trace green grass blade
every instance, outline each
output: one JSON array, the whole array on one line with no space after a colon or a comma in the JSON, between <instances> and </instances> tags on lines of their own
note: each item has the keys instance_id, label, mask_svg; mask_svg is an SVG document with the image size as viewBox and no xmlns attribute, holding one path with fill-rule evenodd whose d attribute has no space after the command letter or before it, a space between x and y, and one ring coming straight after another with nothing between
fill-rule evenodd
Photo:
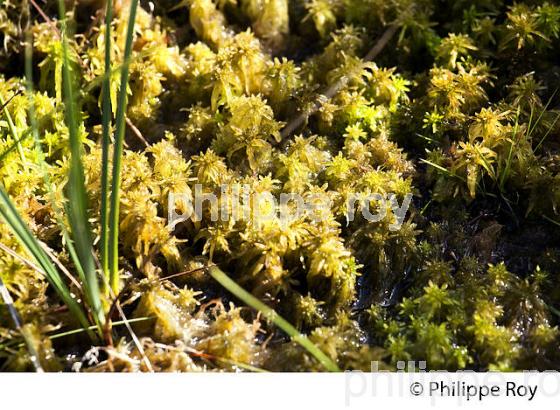
<instances>
[{"instance_id":1,"label":"green grass blade","mask_svg":"<svg viewBox=\"0 0 560 410\"><path fill-rule=\"evenodd\" d=\"M130 6L130 12L125 45L124 60L121 72L120 85L116 118L116 126L113 156L112 185L110 207L109 236L109 260L110 284L115 294L118 294L119 289L118 260L118 237L119 221L120 187L121 161L123 150L125 127L125 120L127 101L127 87L129 74L130 56L131 56L135 22L138 0L132 0Z\"/></svg>"},{"instance_id":2,"label":"green grass blade","mask_svg":"<svg viewBox=\"0 0 560 410\"><path fill-rule=\"evenodd\" d=\"M42 173L45 186L50 196L49 200L55 214L55 218L64 238L65 245L68 250L80 279L87 291L87 279L73 241L68 233L61 210L56 204L55 191L50 179L49 173L40 140L36 117L33 97L34 89L33 85L32 54L32 35L28 28L26 35L25 62L25 75L26 91L29 102L29 115L31 127L30 127L34 140L35 150L37 154L37 161ZM95 306L95 301L89 292L86 292L85 296L88 306ZM99 316L95 317L101 335L101 327L104 323L105 319L103 313Z\"/></svg>"},{"instance_id":3,"label":"green grass blade","mask_svg":"<svg viewBox=\"0 0 560 410\"><path fill-rule=\"evenodd\" d=\"M101 188L101 214L100 218L101 226L101 238L100 242L101 260L103 272L106 276L106 282L110 281L109 272L109 228L108 223L109 201L109 158L111 119L112 108L111 104L111 27L113 10L112 9L112 0L108 0L106 6L105 29L105 74L103 78L102 91L102 165Z\"/></svg>"},{"instance_id":4,"label":"green grass blade","mask_svg":"<svg viewBox=\"0 0 560 410\"><path fill-rule=\"evenodd\" d=\"M10 132L12 136L15 141L16 146L22 162L25 162L25 157L23 149L21 143L21 137L19 136L12 118L7 108L9 101L6 103L0 94L0 106L1 106Z\"/></svg>"},{"instance_id":5,"label":"green grass blade","mask_svg":"<svg viewBox=\"0 0 560 410\"><path fill-rule=\"evenodd\" d=\"M73 335L80 334L86 331L91 331L96 330L96 326L91 326L87 328L74 329L54 334L47 336L52 340L53 340ZM129 319L127 319L127 323L132 324L140 322L144 322L146 321L155 319L155 317L144 317ZM121 326L125 326L125 321L121 320L122 321L115 321L111 323L113 327Z\"/></svg>"},{"instance_id":6,"label":"green grass blade","mask_svg":"<svg viewBox=\"0 0 560 410\"><path fill-rule=\"evenodd\" d=\"M28 350L30 360L36 372L42 373L44 371L39 361L39 356L34 344L33 339L23 324L21 317L14 304L10 295L0 275L0 294L9 312L15 327L17 331L19 331L23 339Z\"/></svg>"},{"instance_id":7,"label":"green grass blade","mask_svg":"<svg viewBox=\"0 0 560 410\"><path fill-rule=\"evenodd\" d=\"M556 88L547 101L545 105L542 109L538 117L534 123L532 123L533 111L534 109L532 105L531 110L531 117L530 115L528 130L527 137L530 138L535 130L539 125L541 121L542 118L548 109L548 108L552 102L552 101L559 89L557 88Z\"/></svg>"},{"instance_id":8,"label":"green grass blade","mask_svg":"<svg viewBox=\"0 0 560 410\"><path fill-rule=\"evenodd\" d=\"M225 288L235 296L249 306L259 311L264 317L272 322L292 338L292 340L299 344L309 352L313 356L329 371L337 372L340 371L337 365L304 335L303 335L287 321L279 315L271 308L263 303L236 283L227 275L216 266L211 266L209 270L210 275Z\"/></svg>"},{"instance_id":9,"label":"green grass blade","mask_svg":"<svg viewBox=\"0 0 560 410\"><path fill-rule=\"evenodd\" d=\"M554 120L543 136L540 140L536 147L534 148L533 152L537 152L537 151L546 139L553 129L557 122L560 118L560 113L558 113L555 118Z\"/></svg>"},{"instance_id":10,"label":"green grass blade","mask_svg":"<svg viewBox=\"0 0 560 410\"><path fill-rule=\"evenodd\" d=\"M69 330L57 333L48 334L46 335L50 340L54 340L76 335L81 334L85 332L91 332L96 330L98 326L90 326L86 328L81 328ZM15 339L11 339L3 344L0 344L0 352L8 348L19 348L23 347L21 339L17 338ZM155 316L147 316L149 317L144 317L129 319L126 322L129 324L139 323L148 321L155 320ZM126 325L124 320L112 322L112 327L117 327Z\"/></svg>"},{"instance_id":11,"label":"green grass blade","mask_svg":"<svg viewBox=\"0 0 560 410\"><path fill-rule=\"evenodd\" d=\"M17 149L18 144L24 141L32 135L33 131L32 127L30 127L21 133L19 138L0 154L0 162L4 161L8 154ZM34 119L36 124L38 123L42 125L50 121L52 117L59 110L55 109L52 109L38 121Z\"/></svg>"},{"instance_id":12,"label":"green grass blade","mask_svg":"<svg viewBox=\"0 0 560 410\"><path fill-rule=\"evenodd\" d=\"M421 158L420 161L435 168L444 173L457 178L461 180L466 183L466 179L449 170L442 166L432 162L426 159Z\"/></svg>"},{"instance_id":13,"label":"green grass blade","mask_svg":"<svg viewBox=\"0 0 560 410\"><path fill-rule=\"evenodd\" d=\"M5 150L0 155L0 162L2 162L12 151L16 150L20 142L24 141L26 139L30 136L31 136L31 130L29 129L21 135L18 140L11 145Z\"/></svg>"},{"instance_id":14,"label":"green grass blade","mask_svg":"<svg viewBox=\"0 0 560 410\"><path fill-rule=\"evenodd\" d=\"M78 320L82 326L86 326L90 324L78 303L77 303L62 280L57 270L46 253L22 220L17 210L9 198L3 187L0 187L0 213L12 230L19 241L30 252L41 267L47 279L55 289L63 301ZM32 50L32 36L28 25L26 35L25 62L26 80L30 102L30 109L29 113L32 125L23 136L19 136L12 121L7 110L5 112L9 125L10 130L15 141L14 146L16 145L21 149L20 141L32 134L34 135L36 140L39 140L32 96L31 78L32 66L31 56ZM11 148L2 154L2 159L11 149Z\"/></svg>"},{"instance_id":15,"label":"green grass blade","mask_svg":"<svg viewBox=\"0 0 560 410\"><path fill-rule=\"evenodd\" d=\"M81 307L71 294L68 288L62 279L58 271L48 256L22 219L3 186L0 186L0 214L24 248L31 254L37 263L42 269L45 274L47 279L66 305L82 326L88 327L89 323Z\"/></svg>"},{"instance_id":16,"label":"green grass blade","mask_svg":"<svg viewBox=\"0 0 560 410\"><path fill-rule=\"evenodd\" d=\"M90 326L86 328L79 328L45 335L51 340L54 340L87 332L91 332L97 330L97 326ZM11 339L3 344L0 344L0 351L8 347L12 347L17 348L23 346L20 338L15 339ZM131 324L149 321L156 318L153 316L147 316L138 318L128 319L127 323ZM124 326L126 322L122 321L118 321L112 322L112 327Z\"/></svg>"},{"instance_id":17,"label":"green grass blade","mask_svg":"<svg viewBox=\"0 0 560 410\"><path fill-rule=\"evenodd\" d=\"M515 143L515 138L517 135L519 125L520 107L518 107L516 117L514 129L512 134L512 138L509 151L508 153L508 157L506 161L506 165L504 170L501 174L501 177L499 183L499 188L503 193L504 189L505 183L509 176L512 160L513 151ZM532 117L532 111L531 113L531 119Z\"/></svg>"},{"instance_id":18,"label":"green grass blade","mask_svg":"<svg viewBox=\"0 0 560 410\"><path fill-rule=\"evenodd\" d=\"M94 259L92 235L87 212L87 201L83 165L81 156L83 147L80 138L79 126L80 122L80 113L77 107L74 93L73 80L70 63L68 38L64 0L58 0L59 14L61 21L62 45L62 55L63 63L62 68L63 88L65 111L65 119L69 134L69 142L71 155L69 177L67 189L68 202L67 207L68 218L76 248L77 255L85 276L84 288L90 302L90 307L94 317L99 324L103 323L104 314L102 308L99 287Z\"/></svg>"}]
</instances>

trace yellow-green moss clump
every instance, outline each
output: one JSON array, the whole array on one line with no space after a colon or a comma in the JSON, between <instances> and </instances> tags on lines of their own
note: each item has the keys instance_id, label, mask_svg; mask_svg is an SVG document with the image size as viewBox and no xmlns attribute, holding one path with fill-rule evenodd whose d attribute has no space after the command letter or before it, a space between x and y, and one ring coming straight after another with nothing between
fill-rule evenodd
<instances>
[{"instance_id":1,"label":"yellow-green moss clump","mask_svg":"<svg viewBox=\"0 0 560 410\"><path fill-rule=\"evenodd\" d=\"M0 274L36 344L40 362L46 370L121 371L324 370L304 349L215 283L203 268L212 263L288 320L342 369L369 369L373 360L390 369L400 360L425 360L429 369L555 369L560 368L558 318L560 295L557 288L560 251L560 144L560 96L556 94L560 73L556 52L560 39L560 8L551 2L537 2L398 0L249 0L231 1L193 0L156 2L138 9L128 87L127 127L122 172L120 218L120 306L132 324L135 340L125 326L113 326L113 345L92 345L82 333L63 333L79 328L7 226L0 222ZM64 246L56 209L63 209L69 162L62 78L62 47L54 2L48 1L44 10L53 23L31 14L37 89L31 97L23 93L23 48L25 20L18 17L19 0L5 0L0 9L0 103L7 108L0 121L0 180L34 234L69 273L75 270ZM98 237L101 202L101 84L104 71L104 11L99 2L76 2L69 13L76 34L70 39L70 56L78 84L89 216ZM234 212L240 206L221 187L246 186L249 193L298 193L308 201L321 193L333 206L286 221L278 215L260 219L269 202L253 203L248 213ZM207 201L200 216L167 229L170 193L187 195L212 193L225 202L230 218L215 221ZM414 198L400 229L392 229L398 216L392 208L381 222L368 222L360 213L348 220L348 199L392 194L400 205L410 193ZM30 360L4 305L0 305L0 365L7 370L31 369ZM111 32L113 71L111 98L115 115L129 4L126 0L117 4ZM374 63L363 59L390 24L399 28ZM28 113L32 103L47 164L40 165ZM183 202L175 204L181 214L189 209ZM112 307L113 321L120 321L117 306ZM81 294L75 283L68 282L75 294Z\"/></svg>"}]
</instances>

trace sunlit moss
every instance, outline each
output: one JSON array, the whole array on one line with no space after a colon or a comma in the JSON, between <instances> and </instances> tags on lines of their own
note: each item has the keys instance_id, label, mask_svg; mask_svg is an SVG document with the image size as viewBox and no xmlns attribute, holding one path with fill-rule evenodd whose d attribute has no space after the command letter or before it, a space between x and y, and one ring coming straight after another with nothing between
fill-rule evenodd
<instances>
[{"instance_id":1,"label":"sunlit moss","mask_svg":"<svg viewBox=\"0 0 560 410\"><path fill-rule=\"evenodd\" d=\"M380 368L391 368L398 360L426 360L430 369L543 369L557 366L559 292L554 287L557 277L560 188L558 99L554 90L558 74L554 45L560 34L560 8L553 3L449 2L399 0L231 1L196 0L178 5L156 5L154 10L140 10L135 28L128 94L126 145L122 161L119 250L123 309L134 321L140 344L121 328L114 328L115 344L102 350L77 338L51 343L47 334L76 327L5 225L0 224L0 242L23 258L0 251L0 272L25 322L32 327L46 370L73 365L56 356L70 347L85 357L83 361L71 359L76 369L99 371L190 371L250 369L254 366L272 370L324 370L299 346L217 286L202 268L213 262L254 295L281 313L342 369L370 369L370 360L381 361ZM19 136L30 132L29 104L32 100L52 188L45 185L33 139L27 135L18 151L5 113L0 118L0 174L2 183L33 232L72 274L75 269L64 249L54 208L63 209L69 162L63 100L61 44L55 21L32 24L37 91L29 98L21 92L22 31L15 9L20 3L10 0L0 12L0 32L2 36L0 94ZM91 218L97 237L99 233L101 177L100 89L104 68L104 27L100 19L83 20L80 3L69 15L78 19L69 49L84 121L80 131L85 150L83 159ZM247 214L232 212L241 205L221 185L246 186L251 194L268 192L275 198L297 192L309 201L318 193L332 200L332 207L283 222L278 215L262 218L263 211L274 211L271 201L252 201ZM230 218L216 221L207 202L200 215L171 229L167 226L169 193L180 193L192 199L197 189L225 201ZM391 228L398 218L393 208L381 222L369 222L357 212L351 221L347 201L356 196L363 212L366 198L372 194L391 195L400 203L412 196L412 203L398 231ZM111 102L115 114L128 14L126 3L114 11ZM26 351L12 348L18 337L8 320L0 320L0 351L5 369L29 370ZM397 33L374 62L363 59L390 23L398 26ZM307 112L291 134L285 127ZM177 211L187 212L185 203L176 203ZM517 234L525 244L514 243Z\"/></svg>"}]
</instances>

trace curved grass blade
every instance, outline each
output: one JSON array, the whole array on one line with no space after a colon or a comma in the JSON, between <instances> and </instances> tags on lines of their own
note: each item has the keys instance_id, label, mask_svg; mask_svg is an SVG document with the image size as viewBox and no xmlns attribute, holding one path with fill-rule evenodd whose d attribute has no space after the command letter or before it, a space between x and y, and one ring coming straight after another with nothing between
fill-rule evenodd
<instances>
[{"instance_id":1,"label":"curved grass blade","mask_svg":"<svg viewBox=\"0 0 560 410\"><path fill-rule=\"evenodd\" d=\"M0 276L0 294L4 302L7 307L15 327L20 333L25 342L29 355L30 360L36 372L41 373L44 371L39 361L39 356L32 339L31 335L29 334L24 326L20 315L13 303L13 300Z\"/></svg>"},{"instance_id":2,"label":"curved grass blade","mask_svg":"<svg viewBox=\"0 0 560 410\"><path fill-rule=\"evenodd\" d=\"M340 370L336 364L315 345L304 335L303 335L294 327L271 308L263 303L236 283L226 274L217 267L213 266L208 269L209 274L219 283L231 293L249 306L259 311L266 318L272 322L292 338L292 340L299 344L304 348L322 364L328 371L339 372Z\"/></svg>"},{"instance_id":3,"label":"curved grass blade","mask_svg":"<svg viewBox=\"0 0 560 410\"><path fill-rule=\"evenodd\" d=\"M75 317L83 327L88 327L89 323L81 307L71 294L68 288L62 279L58 271L46 253L20 216L17 210L5 190L3 186L0 186L0 214L11 229L15 236L22 245L33 257L45 274L47 279Z\"/></svg>"},{"instance_id":4,"label":"curved grass blade","mask_svg":"<svg viewBox=\"0 0 560 410\"><path fill-rule=\"evenodd\" d=\"M132 0L130 4L130 12L126 38L123 67L122 65L116 120L115 140L113 154L112 186L110 202L109 237L109 260L110 284L115 294L118 294L119 281L118 268L118 240L119 218L120 192L120 177L122 164L121 160L123 152L123 147L125 128L125 118L127 102L127 87L129 75L130 56L131 56L137 7L138 7L138 0Z\"/></svg>"},{"instance_id":5,"label":"curved grass blade","mask_svg":"<svg viewBox=\"0 0 560 410\"><path fill-rule=\"evenodd\" d=\"M84 287L88 297L93 315L98 323L102 323L104 317L94 259L92 235L87 212L87 201L83 165L81 156L83 147L80 138L79 126L80 122L80 113L77 107L74 93L72 69L70 61L65 7L64 0L58 0L58 4L62 38L62 55L63 63L62 68L63 88L65 111L65 120L69 133L69 142L71 155L69 177L67 189L68 202L66 208L78 258L85 277Z\"/></svg>"}]
</instances>

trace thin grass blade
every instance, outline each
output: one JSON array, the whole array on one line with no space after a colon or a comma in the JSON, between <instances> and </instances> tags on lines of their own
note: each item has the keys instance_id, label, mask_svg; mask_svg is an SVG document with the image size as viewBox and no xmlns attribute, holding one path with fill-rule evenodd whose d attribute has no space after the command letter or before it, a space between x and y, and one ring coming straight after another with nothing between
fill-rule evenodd
<instances>
[{"instance_id":1,"label":"thin grass blade","mask_svg":"<svg viewBox=\"0 0 560 410\"><path fill-rule=\"evenodd\" d=\"M62 68L63 88L65 111L65 120L69 133L69 141L71 156L69 178L67 189L68 203L66 209L78 258L85 277L84 287L88 297L93 315L99 325L104 322L104 318L94 258L92 235L88 217L84 172L82 160L82 146L79 129L80 119L80 113L76 103L74 91L72 69L70 60L65 6L63 0L58 0L59 13L62 37L62 55L63 63Z\"/></svg>"},{"instance_id":2,"label":"thin grass blade","mask_svg":"<svg viewBox=\"0 0 560 410\"><path fill-rule=\"evenodd\" d=\"M4 189L0 186L0 212L19 240L30 252L41 267L43 273L62 299L76 316L79 322L84 326L90 325L82 311L80 307L71 295L58 273L57 269L51 262L46 253L41 246L28 229L15 208ZM15 141L14 147L23 139L33 134L38 140L38 133L33 104L30 104L30 115L32 126L23 136L19 136L16 131L11 120L10 130ZM26 80L29 82L31 67L31 62L28 57L30 50L27 50L31 43L28 37L26 49L26 66L27 76ZM2 158L8 153L3 152ZM8 117L10 115L5 111Z\"/></svg>"},{"instance_id":3,"label":"thin grass blade","mask_svg":"<svg viewBox=\"0 0 560 410\"><path fill-rule=\"evenodd\" d=\"M26 84L26 89L29 100L29 116L31 124L31 134L33 135L35 144L35 150L37 154L37 161L43 177L44 183L49 195L49 200L54 212L56 221L61 230L65 245L68 250L79 277L82 283L86 283L87 279L73 242L64 222L62 211L56 204L55 191L51 182L44 153L41 144L35 113L35 109L33 99L33 92L34 92L32 72L32 49L31 34L30 31L26 43L25 62ZM89 306L93 304L90 296L87 292L84 296ZM101 315L101 317L97 317L98 325L103 325L105 316Z\"/></svg>"},{"instance_id":4,"label":"thin grass blade","mask_svg":"<svg viewBox=\"0 0 560 410\"><path fill-rule=\"evenodd\" d=\"M499 185L500 191L504 191L505 182L509 176L510 168L511 167L513 151L515 143L514 139L517 135L519 125L520 107L518 107L516 115L515 125L513 130L511 142L507 160L506 161L506 165L504 170L501 174L501 179L500 177ZM532 111L531 113L531 119L532 117Z\"/></svg>"},{"instance_id":5,"label":"thin grass blade","mask_svg":"<svg viewBox=\"0 0 560 410\"><path fill-rule=\"evenodd\" d=\"M101 186L101 213L100 217L101 225L101 236L100 245L102 269L106 277L106 281L109 282L109 228L108 224L109 204L109 156L112 106L111 108L111 80L111 27L113 10L112 7L112 0L107 0L105 22L105 74L103 78L102 91L102 163Z\"/></svg>"},{"instance_id":6,"label":"thin grass blade","mask_svg":"<svg viewBox=\"0 0 560 410\"><path fill-rule=\"evenodd\" d=\"M339 372L340 370L336 364L304 335L303 335L294 327L271 308L263 303L240 286L216 266L212 266L208 270L211 276L219 283L231 293L249 306L257 310L266 318L272 322L292 338L292 340L299 344L304 348L322 364L328 371Z\"/></svg>"},{"instance_id":7,"label":"thin grass blade","mask_svg":"<svg viewBox=\"0 0 560 410\"><path fill-rule=\"evenodd\" d=\"M0 94L0 105L4 114L4 116L8 125L9 130L15 142L18 153L22 162L25 162L25 157L22 145L21 144L21 137L19 136L12 118L7 108L9 101L6 103Z\"/></svg>"},{"instance_id":8,"label":"thin grass blade","mask_svg":"<svg viewBox=\"0 0 560 410\"><path fill-rule=\"evenodd\" d=\"M124 57L121 73L116 120L115 140L113 154L112 184L110 206L109 235L109 261L110 283L114 293L118 295L119 289L118 260L118 240L119 218L120 194L120 177L122 164L121 160L123 152L123 148L125 128L125 119L127 103L127 87L129 75L130 56L131 56L137 7L138 7L138 0L132 0L130 4L130 11L126 39Z\"/></svg>"},{"instance_id":9,"label":"thin grass blade","mask_svg":"<svg viewBox=\"0 0 560 410\"><path fill-rule=\"evenodd\" d=\"M81 307L75 299L62 279L58 271L46 253L20 216L15 206L2 186L0 186L0 214L24 248L30 253L46 275L46 278L69 309L82 326L88 327L89 323Z\"/></svg>"},{"instance_id":10,"label":"thin grass blade","mask_svg":"<svg viewBox=\"0 0 560 410\"><path fill-rule=\"evenodd\" d=\"M29 355L30 360L36 372L41 373L44 371L39 361L39 356L31 337L24 326L20 315L16 308L10 295L1 277L0 278L0 294L4 303L7 307L15 327L20 333L25 342Z\"/></svg>"}]
</instances>

